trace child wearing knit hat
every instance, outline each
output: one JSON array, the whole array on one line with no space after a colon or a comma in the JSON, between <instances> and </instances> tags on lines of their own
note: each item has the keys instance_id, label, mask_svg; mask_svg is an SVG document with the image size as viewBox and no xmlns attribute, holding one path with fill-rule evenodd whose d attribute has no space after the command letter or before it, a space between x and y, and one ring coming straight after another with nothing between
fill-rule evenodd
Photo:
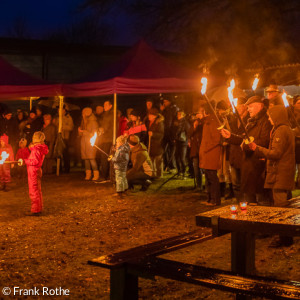
<instances>
[{"instance_id":1,"label":"child wearing knit hat","mask_svg":"<svg viewBox=\"0 0 300 300\"><path fill-rule=\"evenodd\" d=\"M14 161L14 155L12 147L9 143L9 139L7 135L3 134L0 138L0 174L1 190L6 191L8 191L8 185L11 181L11 178L10 169L14 167L14 165L13 164L9 164L3 163L6 161L4 160Z\"/></svg>"}]
</instances>

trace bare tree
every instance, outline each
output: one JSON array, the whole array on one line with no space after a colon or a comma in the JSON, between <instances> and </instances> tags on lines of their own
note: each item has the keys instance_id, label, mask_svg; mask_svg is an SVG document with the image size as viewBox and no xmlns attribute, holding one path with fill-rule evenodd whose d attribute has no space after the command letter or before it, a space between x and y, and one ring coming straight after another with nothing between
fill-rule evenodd
<instances>
[{"instance_id":1,"label":"bare tree","mask_svg":"<svg viewBox=\"0 0 300 300\"><path fill-rule=\"evenodd\" d=\"M208 64L218 62L222 67L235 69L253 64L267 65L286 62L292 58L298 58L296 49L300 45L294 30L300 26L300 6L298 0L246 0L242 1L234 0L174 0L170 1L158 0L86 0L81 9L92 9L104 14L118 6L120 10L132 13L136 22L136 30L142 35L162 45L170 46L188 54L198 63L204 60Z\"/></svg>"},{"instance_id":2,"label":"bare tree","mask_svg":"<svg viewBox=\"0 0 300 300\"><path fill-rule=\"evenodd\" d=\"M31 38L30 29L29 31L28 24L25 17L24 16L20 16L16 18L13 23L12 26L7 29L7 36L20 39L27 39Z\"/></svg>"},{"instance_id":3,"label":"bare tree","mask_svg":"<svg viewBox=\"0 0 300 300\"><path fill-rule=\"evenodd\" d=\"M110 38L113 33L110 27L104 23L100 22L98 17L94 14L87 16L68 26L50 31L44 37L50 40L60 41L69 43L88 44L104 44L109 42Z\"/></svg>"}]
</instances>

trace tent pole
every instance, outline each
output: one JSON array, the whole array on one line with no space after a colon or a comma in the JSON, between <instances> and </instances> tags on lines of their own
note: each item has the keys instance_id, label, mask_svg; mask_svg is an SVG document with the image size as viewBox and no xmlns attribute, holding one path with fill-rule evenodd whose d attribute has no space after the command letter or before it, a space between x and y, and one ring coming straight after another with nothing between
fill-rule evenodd
<instances>
[{"instance_id":1,"label":"tent pole","mask_svg":"<svg viewBox=\"0 0 300 300\"><path fill-rule=\"evenodd\" d=\"M61 134L62 130L62 112L63 108L64 98L63 96L59 96L59 121L58 130L58 134ZM59 176L60 170L60 159L58 156L57 160L57 164L56 175Z\"/></svg>"},{"instance_id":2,"label":"tent pole","mask_svg":"<svg viewBox=\"0 0 300 300\"><path fill-rule=\"evenodd\" d=\"M30 112L32 109L32 97L29 97L30 105Z\"/></svg>"},{"instance_id":3,"label":"tent pole","mask_svg":"<svg viewBox=\"0 0 300 300\"><path fill-rule=\"evenodd\" d=\"M115 145L116 139L116 133L117 117L117 95L118 94L114 93L114 123L113 127L114 125L113 130L113 145Z\"/></svg>"}]
</instances>

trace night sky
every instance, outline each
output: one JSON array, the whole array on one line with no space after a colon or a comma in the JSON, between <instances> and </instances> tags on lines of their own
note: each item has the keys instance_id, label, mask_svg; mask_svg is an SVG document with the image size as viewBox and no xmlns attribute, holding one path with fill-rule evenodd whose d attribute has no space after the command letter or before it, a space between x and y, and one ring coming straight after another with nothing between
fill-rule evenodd
<instances>
[{"instance_id":1,"label":"night sky","mask_svg":"<svg viewBox=\"0 0 300 300\"><path fill-rule=\"evenodd\" d=\"M13 26L17 18L24 20L25 25L30 35L29 38L38 39L42 39L51 31L64 28L73 23L82 19L82 17L88 13L78 12L77 7L85 1L83 0L0 0L0 37L10 37L9 31ZM110 26L115 28L114 33L110 41L113 44L130 45L134 43L138 40L133 31L131 21L126 14L120 11L118 12L115 11L104 17L103 21Z\"/></svg>"},{"instance_id":2,"label":"night sky","mask_svg":"<svg viewBox=\"0 0 300 300\"><path fill-rule=\"evenodd\" d=\"M3 36L7 35L7 31L13 24L16 18L24 18L28 27L34 38L39 38L46 32L71 23L77 18L81 17L76 13L76 9L79 4L83 2L83 0L0 0L0 35Z\"/></svg>"}]
</instances>

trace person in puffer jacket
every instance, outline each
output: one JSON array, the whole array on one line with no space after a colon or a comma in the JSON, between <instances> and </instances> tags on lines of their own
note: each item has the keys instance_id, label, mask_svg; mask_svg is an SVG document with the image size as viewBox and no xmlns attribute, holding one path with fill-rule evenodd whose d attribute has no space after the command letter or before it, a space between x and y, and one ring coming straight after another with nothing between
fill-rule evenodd
<instances>
[{"instance_id":1,"label":"person in puffer jacket","mask_svg":"<svg viewBox=\"0 0 300 300\"><path fill-rule=\"evenodd\" d=\"M134 135L130 135L128 139L129 144L131 149L131 157L130 157L132 164L132 168L127 171L127 177L129 188L133 188L134 184L142 186L141 190L145 192L152 183L150 180L153 176L153 166L146 147L144 144L140 143L138 136Z\"/></svg>"},{"instance_id":2,"label":"person in puffer jacket","mask_svg":"<svg viewBox=\"0 0 300 300\"><path fill-rule=\"evenodd\" d=\"M49 151L47 145L44 144L45 136L43 132L38 131L33 134L32 143L28 146L31 151L30 156L24 160L27 167L28 179L29 192L29 196L31 200L31 215L38 216L40 215L43 207L43 203L41 186L42 168L41 169L45 156Z\"/></svg>"},{"instance_id":3,"label":"person in puffer jacket","mask_svg":"<svg viewBox=\"0 0 300 300\"><path fill-rule=\"evenodd\" d=\"M120 196L118 197L123 198L124 193L128 188L128 184L126 176L126 173L129 160L130 148L128 143L127 142L127 137L123 135L120 135L116 140L116 151L114 155L109 157L108 160L111 160L114 166L115 173L116 187L116 192L118 192L114 195Z\"/></svg>"}]
</instances>

